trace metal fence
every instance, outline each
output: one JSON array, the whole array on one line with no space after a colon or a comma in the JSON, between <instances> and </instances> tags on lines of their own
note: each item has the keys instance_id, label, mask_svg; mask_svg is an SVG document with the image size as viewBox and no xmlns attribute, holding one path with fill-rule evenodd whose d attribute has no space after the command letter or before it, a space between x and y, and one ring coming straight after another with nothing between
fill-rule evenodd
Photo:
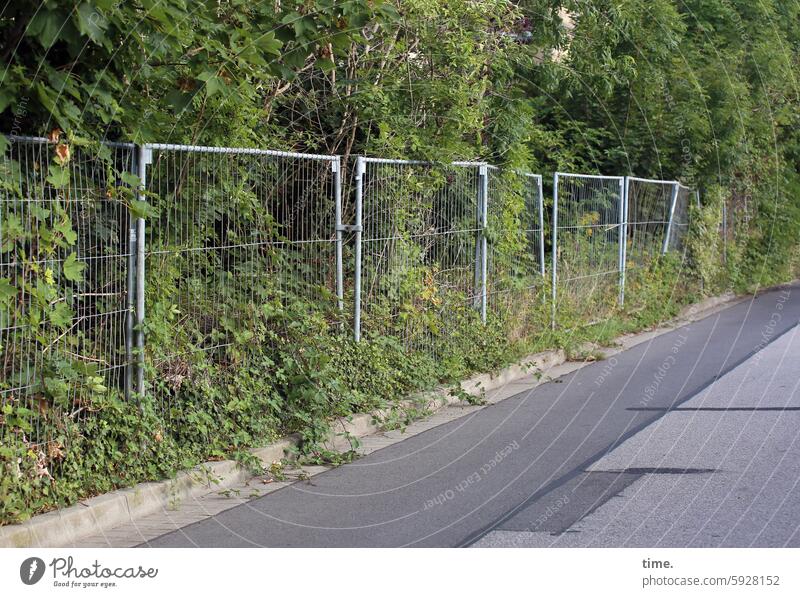
<instances>
[{"instance_id":1,"label":"metal fence","mask_svg":"<svg viewBox=\"0 0 800 597\"><path fill-rule=\"evenodd\" d=\"M11 136L9 150L0 157L0 403L2 407L0 438L12 431L41 458L40 474L49 475L58 464L62 447L70 441L76 425L93 412L97 398L130 390L132 379L132 300L131 286L132 232L128 206L133 194L136 154L134 145L110 143L75 148L44 138Z\"/></svg>"},{"instance_id":2,"label":"metal fence","mask_svg":"<svg viewBox=\"0 0 800 597\"><path fill-rule=\"evenodd\" d=\"M487 297L489 313L504 320L507 332L513 340L534 332L535 318L543 307L545 276L544 207L542 180L540 175L491 167L487 169L488 179L488 218L487 222L488 238Z\"/></svg>"},{"instance_id":3,"label":"metal fence","mask_svg":"<svg viewBox=\"0 0 800 597\"><path fill-rule=\"evenodd\" d=\"M554 195L552 237L552 301L551 320L554 328L558 316L584 318L592 313L594 322L604 320L615 308L624 306L627 272L645 268L659 256L673 250L683 253L689 225L689 202L692 190L676 181L626 177L556 173L554 177Z\"/></svg>"},{"instance_id":4,"label":"metal fence","mask_svg":"<svg viewBox=\"0 0 800 597\"><path fill-rule=\"evenodd\" d=\"M166 419L181 415L186 403L233 380L208 373L247 368L246 354L252 345L291 344L292 313L313 311L337 333L392 338L405 349L442 358L465 328L480 333L482 321L499 325L510 339L530 337L540 331L543 312L550 308L553 325L558 317L603 318L624 301L625 269L644 267L661 252L684 249L692 190L676 182L624 177L556 173L554 180L552 220L546 224L541 176L475 162L435 163L366 157L344 164L339 157L257 149L108 143L79 146L30 137L9 137L11 147L0 159L0 437L13 432L40 454L48 475L56 466L61 447L103 396L153 395ZM342 169L351 165L354 182L343 194ZM546 250L551 251L551 278L545 278ZM547 304L546 282L552 282L552 306Z\"/></svg>"},{"instance_id":5,"label":"metal fence","mask_svg":"<svg viewBox=\"0 0 800 597\"><path fill-rule=\"evenodd\" d=\"M183 386L198 382L198 374L212 364L236 361L243 345L253 342L258 329L262 335L258 342L268 343L281 335L282 330L258 325L265 319L265 308L280 322L280 309L300 300L306 308L341 306L343 298L340 164L338 157L262 150L153 144L144 147L147 199L156 214L147 227L146 262L146 311L155 312L167 327L148 330L152 334L166 334L171 341L152 343L160 352L147 351L149 369L144 381L167 409L178 408L171 400Z\"/></svg>"},{"instance_id":6,"label":"metal fence","mask_svg":"<svg viewBox=\"0 0 800 597\"><path fill-rule=\"evenodd\" d=\"M482 239L485 169L480 164L462 163L440 165L424 162L358 157L356 161L355 214L355 337L358 341L364 331L399 338L408 349L434 351L437 337L456 319L470 315L467 311L482 301Z\"/></svg>"},{"instance_id":7,"label":"metal fence","mask_svg":"<svg viewBox=\"0 0 800 597\"><path fill-rule=\"evenodd\" d=\"M624 191L624 177L556 173L554 177L554 198L552 228L552 322L556 326L556 316L560 311L565 314L604 315L615 305L617 297L623 301L625 251Z\"/></svg>"},{"instance_id":8,"label":"metal fence","mask_svg":"<svg viewBox=\"0 0 800 597\"><path fill-rule=\"evenodd\" d=\"M678 183L670 218L670 222L668 226L668 240L666 249L683 253L685 249L685 241L689 226L689 203L693 193L691 189L679 183ZM696 196L698 202L700 198Z\"/></svg>"},{"instance_id":9,"label":"metal fence","mask_svg":"<svg viewBox=\"0 0 800 597\"><path fill-rule=\"evenodd\" d=\"M407 349L437 354L457 326L478 316L485 322L489 312L508 318L513 310L522 313L525 301L539 300L544 272L543 207L541 176L504 170L483 163L459 162L448 164L361 157L356 159L356 259L355 338L360 339L363 330L399 338Z\"/></svg>"},{"instance_id":10,"label":"metal fence","mask_svg":"<svg viewBox=\"0 0 800 597\"><path fill-rule=\"evenodd\" d=\"M626 217L626 270L646 266L657 256L667 251L669 238L668 231L672 206L677 197L679 187L678 182L630 177L625 178Z\"/></svg>"}]
</instances>

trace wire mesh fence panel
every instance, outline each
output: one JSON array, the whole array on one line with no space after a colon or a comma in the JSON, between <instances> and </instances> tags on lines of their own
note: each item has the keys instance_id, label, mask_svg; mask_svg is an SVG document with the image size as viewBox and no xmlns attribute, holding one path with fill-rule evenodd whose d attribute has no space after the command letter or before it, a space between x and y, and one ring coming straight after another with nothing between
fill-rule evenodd
<instances>
[{"instance_id":1,"label":"wire mesh fence panel","mask_svg":"<svg viewBox=\"0 0 800 597\"><path fill-rule=\"evenodd\" d=\"M135 147L121 143L76 147L46 139L11 136L9 150L0 157L0 404L0 437L4 445L23 444L36 455L39 476L57 474L63 447L78 436L82 425L108 396L124 397L131 371L129 269L131 256L129 206L136 180L130 173L134 169Z\"/></svg>"},{"instance_id":2,"label":"wire mesh fence panel","mask_svg":"<svg viewBox=\"0 0 800 597\"><path fill-rule=\"evenodd\" d=\"M363 157L360 198L362 207L361 262L361 302L363 334L375 333L396 338L409 350L418 350L436 354L461 322L473 320L481 299L480 284L481 273L480 238L482 231L479 194L480 190L480 168L475 165L443 165Z\"/></svg>"},{"instance_id":3,"label":"wire mesh fence panel","mask_svg":"<svg viewBox=\"0 0 800 597\"><path fill-rule=\"evenodd\" d=\"M488 260L487 293L490 314L502 319L510 340L523 338L536 332L535 325L540 322L544 297L544 243L542 181L539 175L495 168L488 168Z\"/></svg>"},{"instance_id":4,"label":"wire mesh fence panel","mask_svg":"<svg viewBox=\"0 0 800 597\"><path fill-rule=\"evenodd\" d=\"M556 173L554 180L553 237L553 323L562 318L574 322L591 323L605 318L617 304L621 269L622 251L621 234L623 219L623 178L617 177Z\"/></svg>"},{"instance_id":5,"label":"wire mesh fence panel","mask_svg":"<svg viewBox=\"0 0 800 597\"><path fill-rule=\"evenodd\" d=\"M629 271L646 266L663 253L673 199L677 186L675 182L628 177L627 182L626 198L627 204L626 233L626 255L625 268Z\"/></svg>"},{"instance_id":6,"label":"wire mesh fence panel","mask_svg":"<svg viewBox=\"0 0 800 597\"><path fill-rule=\"evenodd\" d=\"M337 158L256 150L154 145L147 177L148 198L156 213L148 224L146 321L162 323L147 326L148 384L170 420L178 415L185 420L200 409L194 401L225 392L232 385L247 383L247 375L268 374L270 368L268 346L291 346L295 321L317 312L323 328L335 315L341 281L337 273ZM202 420L199 426L213 424L213 420ZM214 411L207 404L202 411Z\"/></svg>"},{"instance_id":7,"label":"wire mesh fence panel","mask_svg":"<svg viewBox=\"0 0 800 597\"><path fill-rule=\"evenodd\" d=\"M679 184L672 216L672 220L669 227L669 239L667 249L670 251L684 252L686 237L689 227L689 203L694 192L687 187Z\"/></svg>"}]
</instances>

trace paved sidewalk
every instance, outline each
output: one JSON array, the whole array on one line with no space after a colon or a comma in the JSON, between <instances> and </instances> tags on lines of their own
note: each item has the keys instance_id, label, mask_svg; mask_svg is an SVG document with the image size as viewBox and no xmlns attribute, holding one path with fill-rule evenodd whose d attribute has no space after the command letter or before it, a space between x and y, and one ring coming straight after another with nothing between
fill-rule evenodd
<instances>
[{"instance_id":1,"label":"paved sidewalk","mask_svg":"<svg viewBox=\"0 0 800 597\"><path fill-rule=\"evenodd\" d=\"M208 494L186 501L176 501L160 511L106 531L82 538L71 545L75 547L133 547L150 540L182 528L296 483L313 484L313 477L332 468L325 466L299 466L283 470L284 479L277 479L272 475L258 476L225 490L217 491L210 482ZM478 406L460 405L451 405L422 420L414 422L402 430L381 432L361 439L358 452L364 456L407 439L412 436L457 419L482 408ZM540 383L534 376L510 383L505 387L490 393L487 398L489 402L496 402ZM575 369L577 364L569 363L555 367L551 374L558 376Z\"/></svg>"}]
</instances>

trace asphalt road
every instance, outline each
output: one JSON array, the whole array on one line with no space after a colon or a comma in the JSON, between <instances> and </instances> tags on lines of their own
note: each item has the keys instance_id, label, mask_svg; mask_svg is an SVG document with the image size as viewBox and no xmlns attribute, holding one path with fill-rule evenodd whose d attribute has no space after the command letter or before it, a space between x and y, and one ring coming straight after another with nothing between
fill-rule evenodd
<instances>
[{"instance_id":1,"label":"asphalt road","mask_svg":"<svg viewBox=\"0 0 800 597\"><path fill-rule=\"evenodd\" d=\"M702 486L716 488L702 499L729 499L732 482L750 483L744 504L768 512L778 507L780 500L763 505L764 483L776 477L776 455L795 450L794 436L800 434L799 417L780 400L767 401L775 409L759 411L765 400L754 393L764 389L765 379L744 383L741 372L777 369L784 391L800 374L800 355L780 344L789 342L800 319L800 287L768 293L661 336L556 380L373 453L355 462L324 473L148 542L154 547L351 546L478 546L589 544L590 535L599 537L597 545L665 545L703 544L750 545L756 531L746 510L738 509L740 530L728 534L724 515L705 525L706 515L696 501L686 505ZM797 535L764 532L754 544L797 544ZM791 480L769 491L795 502L796 469ZM724 476L724 468L750 466L751 460L759 475ZM699 417L695 404L705 405L708 399L716 407L716 417ZM795 510L786 510L777 518L785 527L796 528ZM668 489L676 506L652 512ZM760 450L754 439L776 438L758 459L751 452ZM700 441L719 431L721 440L708 448ZM669 524L677 515L688 516L677 527ZM745 411L723 410L738 403ZM696 410L680 411L684 402Z\"/></svg>"},{"instance_id":2,"label":"asphalt road","mask_svg":"<svg viewBox=\"0 0 800 597\"><path fill-rule=\"evenodd\" d=\"M484 547L800 547L800 327L795 327L701 392L675 408L542 499L503 522L474 545Z\"/></svg>"}]
</instances>

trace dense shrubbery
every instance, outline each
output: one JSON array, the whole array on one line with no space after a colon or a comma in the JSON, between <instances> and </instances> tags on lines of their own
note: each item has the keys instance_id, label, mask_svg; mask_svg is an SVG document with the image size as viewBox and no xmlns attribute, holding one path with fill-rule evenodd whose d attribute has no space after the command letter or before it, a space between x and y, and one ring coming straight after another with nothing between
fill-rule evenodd
<instances>
[{"instance_id":1,"label":"dense shrubbery","mask_svg":"<svg viewBox=\"0 0 800 597\"><path fill-rule=\"evenodd\" d=\"M217 323L231 343L218 351L193 351L181 362L173 356L211 333L198 318L187 322L171 295L177 285L204 284L202 277L188 282L180 269L156 268L148 281L148 375L155 391L137 403L123 401L118 387L105 387L93 364L44 349L59 340L78 350L91 341L91 331L73 340L69 333L83 279L100 274L69 259L80 227L54 201L49 211L27 214L37 229L19 226L0 203L0 328L22 320L33 331L12 353L3 345L1 390L19 383L9 377L27 353L38 355L40 378L27 397L3 398L0 456L0 522L9 522L96 493L167 475L206 458L227 456L287 432L302 432L308 452L315 452L331 418L383 406L417 390L504 365L525 352L554 345L572 347L585 340L606 341L619 332L653 324L696 297L729 289L746 290L786 280L796 272L800 231L800 115L796 77L800 50L797 2L730 0L469 1L304 0L258 3L235 0L189 3L179 0L128 2L52 0L9 4L0 15L4 67L0 92L0 132L54 135L61 143L45 160L48 193L69 193L69 170L85 138L265 147L348 155L363 153L437 160L480 158L509 167L549 173L556 169L677 178L701 190L701 207L694 206L685 262L672 255L629 273L625 313L612 309L616 288L608 288L609 310L601 323L585 328L587 313L559 311L560 323L569 333L549 331L549 307L541 301L516 300L492 310L485 329L467 309L437 342L435 352L410 351L394 336L367 328L361 345L340 333L341 315L304 294L264 285L255 301L225 296L247 319ZM141 215L129 189L138 182L111 171L94 206ZM513 254L523 241L512 233L521 204L506 204L492 246L499 256ZM2 193L13 196L18 174L3 161ZM205 214L212 229L227 225L229 204ZM56 430L46 445L32 441L41 420ZM425 271L410 272L408 287L425 294ZM7 259L22 254L53 260L52 267ZM409 308L414 325L431 326L424 311ZM727 240L719 237L724 204L729 218ZM247 222L269 226L258 212Z\"/></svg>"}]
</instances>

